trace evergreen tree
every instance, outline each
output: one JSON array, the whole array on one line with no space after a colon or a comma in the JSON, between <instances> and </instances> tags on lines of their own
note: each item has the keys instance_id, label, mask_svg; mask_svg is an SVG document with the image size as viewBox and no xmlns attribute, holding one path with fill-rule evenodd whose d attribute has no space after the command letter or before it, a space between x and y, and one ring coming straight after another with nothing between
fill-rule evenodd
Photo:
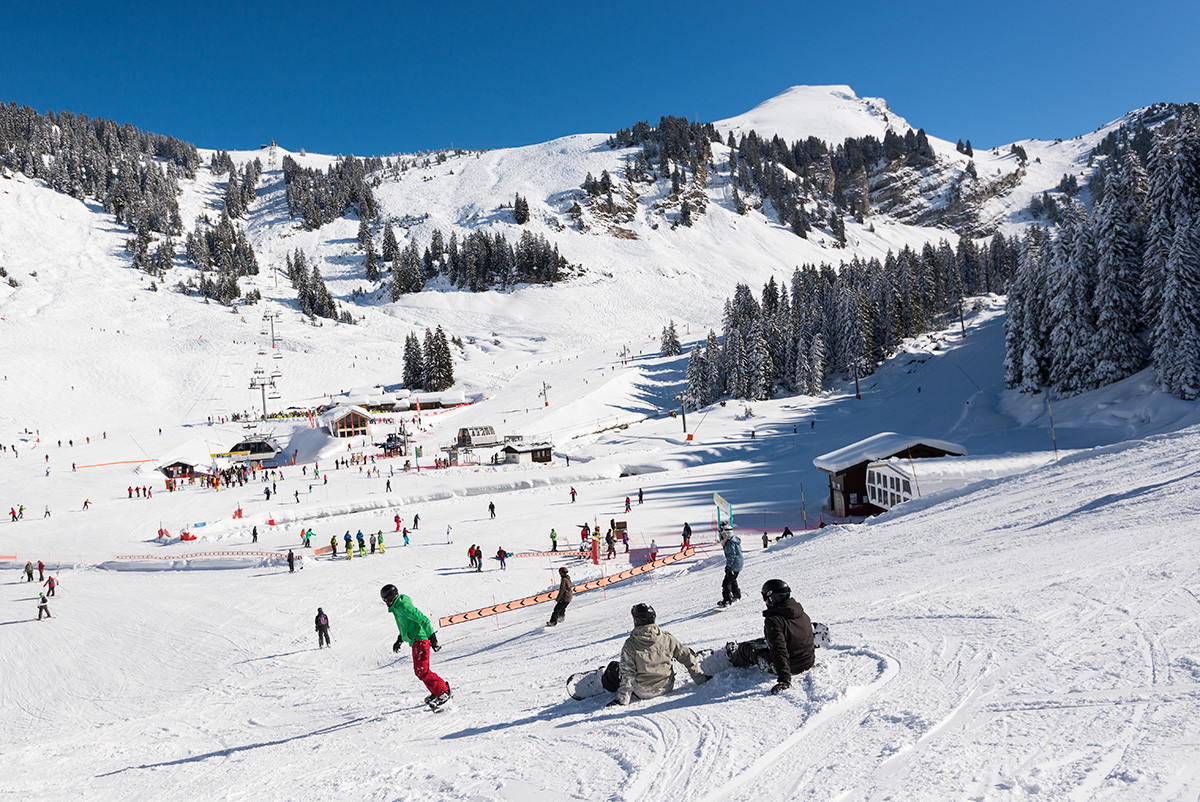
<instances>
[{"instance_id":1,"label":"evergreen tree","mask_svg":"<svg viewBox=\"0 0 1200 802\"><path fill-rule=\"evenodd\" d=\"M1142 317L1139 290L1142 254L1144 249L1142 198L1136 194L1138 187L1145 188L1145 175L1135 153L1129 151L1119 171L1108 174L1104 195L1097 212L1097 259L1094 304L1096 312L1096 345L1097 361L1094 378L1095 386L1103 386L1120 380L1140 370L1144 364L1144 350L1140 334Z\"/></svg>"},{"instance_id":2,"label":"evergreen tree","mask_svg":"<svg viewBox=\"0 0 1200 802\"><path fill-rule=\"evenodd\" d=\"M1186 400L1194 400L1200 396L1200 220L1181 209L1176 215L1174 235L1168 257L1163 267L1160 308L1156 312L1156 324L1152 334L1152 360L1159 384L1166 391Z\"/></svg>"},{"instance_id":3,"label":"evergreen tree","mask_svg":"<svg viewBox=\"0 0 1200 802\"><path fill-rule=\"evenodd\" d=\"M425 389L431 391L437 391L437 369L435 365L437 358L437 347L432 329L427 328L423 340L422 347L423 365L422 384Z\"/></svg>"},{"instance_id":4,"label":"evergreen tree","mask_svg":"<svg viewBox=\"0 0 1200 802\"><path fill-rule=\"evenodd\" d=\"M527 201L518 194L515 196L513 209L514 213L514 221L519 225L523 225L529 221L530 217L530 211Z\"/></svg>"},{"instance_id":5,"label":"evergreen tree","mask_svg":"<svg viewBox=\"0 0 1200 802\"><path fill-rule=\"evenodd\" d=\"M406 337L403 358L403 381L406 388L413 389L423 389L423 379L425 371L421 344L415 333L411 333Z\"/></svg>"},{"instance_id":6,"label":"evergreen tree","mask_svg":"<svg viewBox=\"0 0 1200 802\"><path fill-rule=\"evenodd\" d=\"M367 242L366 254L364 260L365 275L367 280L373 283L380 279L380 273L378 267L376 254L372 240L368 239Z\"/></svg>"},{"instance_id":7,"label":"evergreen tree","mask_svg":"<svg viewBox=\"0 0 1200 802\"><path fill-rule=\"evenodd\" d=\"M454 378L453 359L447 336L439 324L432 337L433 355L432 364L426 366L433 380L431 389L435 391L445 391L454 385Z\"/></svg>"},{"instance_id":8,"label":"evergreen tree","mask_svg":"<svg viewBox=\"0 0 1200 802\"><path fill-rule=\"evenodd\" d=\"M385 226L383 237L382 252L382 259L387 262L393 263L397 260L400 250L398 243L392 224L389 221Z\"/></svg>"},{"instance_id":9,"label":"evergreen tree","mask_svg":"<svg viewBox=\"0 0 1200 802\"><path fill-rule=\"evenodd\" d=\"M367 243L372 239L369 225L367 219L360 219L357 235L357 241L359 248L365 251L367 247Z\"/></svg>"},{"instance_id":10,"label":"evergreen tree","mask_svg":"<svg viewBox=\"0 0 1200 802\"><path fill-rule=\"evenodd\" d=\"M721 347L717 336L711 328L706 339L705 349L706 363L706 383L707 391L704 397L706 405L715 402L723 395L724 381L721 360Z\"/></svg>"},{"instance_id":11,"label":"evergreen tree","mask_svg":"<svg viewBox=\"0 0 1200 802\"><path fill-rule=\"evenodd\" d=\"M660 349L662 356L678 356L681 352L681 346L673 319L662 331L660 339Z\"/></svg>"},{"instance_id":12,"label":"evergreen tree","mask_svg":"<svg viewBox=\"0 0 1200 802\"><path fill-rule=\"evenodd\" d=\"M708 391L707 380L707 360L700 345L696 343L690 354L686 370L686 408L691 411L707 404Z\"/></svg>"}]
</instances>

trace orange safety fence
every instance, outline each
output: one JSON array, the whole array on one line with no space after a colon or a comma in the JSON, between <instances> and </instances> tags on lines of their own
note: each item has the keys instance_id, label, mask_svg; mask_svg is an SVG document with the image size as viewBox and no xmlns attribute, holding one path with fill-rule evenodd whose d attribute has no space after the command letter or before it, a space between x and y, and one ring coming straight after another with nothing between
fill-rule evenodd
<instances>
[{"instance_id":1,"label":"orange safety fence","mask_svg":"<svg viewBox=\"0 0 1200 802\"><path fill-rule=\"evenodd\" d=\"M128 464L138 464L148 462L156 462L160 460L152 458L151 459L129 460L125 460L102 463L82 465L75 466L78 468L102 467L115 465Z\"/></svg>"},{"instance_id":2,"label":"orange safety fence","mask_svg":"<svg viewBox=\"0 0 1200 802\"><path fill-rule=\"evenodd\" d=\"M237 557L286 557L285 553L280 552L250 551L212 551L208 552L186 553L166 556L160 555L114 555L114 559L125 560L174 560L204 557L232 556ZM299 559L304 555L293 555Z\"/></svg>"},{"instance_id":3,"label":"orange safety fence","mask_svg":"<svg viewBox=\"0 0 1200 802\"><path fill-rule=\"evenodd\" d=\"M559 591L556 589L532 596L471 611L440 618L438 622L439 627L444 627L538 604L553 600ZM681 551L619 573L586 582L573 586L574 593L580 593L625 580L663 566L694 555L694 550L689 548L685 551Z\"/></svg>"},{"instance_id":4,"label":"orange safety fence","mask_svg":"<svg viewBox=\"0 0 1200 802\"><path fill-rule=\"evenodd\" d=\"M576 557L580 558L588 556L588 554L577 549L564 549L556 551L534 551L510 554L509 556L515 558L523 557L560 556Z\"/></svg>"}]
</instances>

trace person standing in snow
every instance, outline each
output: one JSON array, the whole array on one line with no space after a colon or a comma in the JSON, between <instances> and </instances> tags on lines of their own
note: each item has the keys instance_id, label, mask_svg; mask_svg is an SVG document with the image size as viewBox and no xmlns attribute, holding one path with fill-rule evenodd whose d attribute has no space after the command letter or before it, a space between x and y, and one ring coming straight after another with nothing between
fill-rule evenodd
<instances>
[{"instance_id":1,"label":"person standing in snow","mask_svg":"<svg viewBox=\"0 0 1200 802\"><path fill-rule=\"evenodd\" d=\"M767 549L769 541L768 534L765 530L762 536L762 545L763 549Z\"/></svg>"},{"instance_id":2,"label":"person standing in snow","mask_svg":"<svg viewBox=\"0 0 1200 802\"><path fill-rule=\"evenodd\" d=\"M652 538L649 548L649 562L653 562L656 560L658 548L655 540Z\"/></svg>"},{"instance_id":3,"label":"person standing in snow","mask_svg":"<svg viewBox=\"0 0 1200 802\"><path fill-rule=\"evenodd\" d=\"M414 531L419 528L419 514L414 514L413 523L413 527Z\"/></svg>"},{"instance_id":4,"label":"person standing in snow","mask_svg":"<svg viewBox=\"0 0 1200 802\"><path fill-rule=\"evenodd\" d=\"M43 586L48 586L48 596L55 596L55 589L59 583L53 576L49 576Z\"/></svg>"},{"instance_id":5,"label":"person standing in snow","mask_svg":"<svg viewBox=\"0 0 1200 802\"><path fill-rule=\"evenodd\" d=\"M24 571L26 576L26 581L28 582L33 581L33 566L31 562L27 561ZM41 579L39 576L39 582Z\"/></svg>"},{"instance_id":6,"label":"person standing in snow","mask_svg":"<svg viewBox=\"0 0 1200 802\"><path fill-rule=\"evenodd\" d=\"M692 531L689 523L685 522L683 529L683 534L682 536L683 542L680 550L685 550L689 547L692 534Z\"/></svg>"},{"instance_id":7,"label":"person standing in snow","mask_svg":"<svg viewBox=\"0 0 1200 802\"><path fill-rule=\"evenodd\" d=\"M448 545L453 543L452 535L452 526L448 523L446 532L447 540Z\"/></svg>"},{"instance_id":8,"label":"person standing in snow","mask_svg":"<svg viewBox=\"0 0 1200 802\"><path fill-rule=\"evenodd\" d=\"M643 503L643 489L639 487L638 494L638 503L639 505Z\"/></svg>"},{"instance_id":9,"label":"person standing in snow","mask_svg":"<svg viewBox=\"0 0 1200 802\"><path fill-rule=\"evenodd\" d=\"M488 507L491 519L495 519L496 515L495 514L495 507L494 502L489 502Z\"/></svg>"},{"instance_id":10,"label":"person standing in snow","mask_svg":"<svg viewBox=\"0 0 1200 802\"><path fill-rule=\"evenodd\" d=\"M394 521L396 525L396 531L401 531L401 520L398 514L394 517Z\"/></svg>"},{"instance_id":11,"label":"person standing in snow","mask_svg":"<svg viewBox=\"0 0 1200 802\"><path fill-rule=\"evenodd\" d=\"M555 626L565 619L565 610L573 598L574 593L568 570L565 566L559 568L560 580L560 586L556 599L556 603L547 626Z\"/></svg>"},{"instance_id":12,"label":"person standing in snow","mask_svg":"<svg viewBox=\"0 0 1200 802\"><path fill-rule=\"evenodd\" d=\"M628 495L625 499L625 507L624 511L628 513L631 511L631 500Z\"/></svg>"},{"instance_id":13,"label":"person standing in snow","mask_svg":"<svg viewBox=\"0 0 1200 802\"><path fill-rule=\"evenodd\" d=\"M718 603L718 607L726 607L741 598L740 589L737 582L737 577L743 566L743 558L740 540L729 527L723 526L720 532L720 539L726 559L725 575L722 584L722 600Z\"/></svg>"},{"instance_id":14,"label":"person standing in snow","mask_svg":"<svg viewBox=\"0 0 1200 802\"><path fill-rule=\"evenodd\" d=\"M403 545L408 546L410 542L408 532L406 528L403 531Z\"/></svg>"},{"instance_id":15,"label":"person standing in snow","mask_svg":"<svg viewBox=\"0 0 1200 802\"><path fill-rule=\"evenodd\" d=\"M287 557L287 561L289 569L289 573L294 573L294 563L295 559L294 555L293 550L289 549Z\"/></svg>"},{"instance_id":16,"label":"person standing in snow","mask_svg":"<svg viewBox=\"0 0 1200 802\"><path fill-rule=\"evenodd\" d=\"M775 694L790 688L792 677L811 668L815 662L815 649L813 627L810 619L799 602L792 598L790 588L783 580L773 579L764 583L761 593L767 609L763 612L764 620L764 633L770 659L778 682L769 691Z\"/></svg>"},{"instance_id":17,"label":"person standing in snow","mask_svg":"<svg viewBox=\"0 0 1200 802\"><path fill-rule=\"evenodd\" d=\"M551 552L557 552L557 535L556 531L552 528L550 535L552 546Z\"/></svg>"},{"instance_id":18,"label":"person standing in snow","mask_svg":"<svg viewBox=\"0 0 1200 802\"><path fill-rule=\"evenodd\" d=\"M606 532L605 540L607 547L606 559L612 559L616 554L615 537L611 529Z\"/></svg>"},{"instance_id":19,"label":"person standing in snow","mask_svg":"<svg viewBox=\"0 0 1200 802\"><path fill-rule=\"evenodd\" d=\"M376 535L371 533L369 540L370 554L375 554L376 548Z\"/></svg>"},{"instance_id":20,"label":"person standing in snow","mask_svg":"<svg viewBox=\"0 0 1200 802\"><path fill-rule=\"evenodd\" d=\"M622 531L622 541L624 548L624 553L629 554L630 552L629 547L628 532L627 528Z\"/></svg>"},{"instance_id":21,"label":"person standing in snow","mask_svg":"<svg viewBox=\"0 0 1200 802\"><path fill-rule=\"evenodd\" d=\"M315 628L318 638L319 649L325 646L331 646L330 640L328 632L329 628L329 620L322 610L319 606L315 619Z\"/></svg>"},{"instance_id":22,"label":"person standing in snow","mask_svg":"<svg viewBox=\"0 0 1200 802\"><path fill-rule=\"evenodd\" d=\"M575 503L577 492L575 488L571 487L569 492L571 497L571 503Z\"/></svg>"},{"instance_id":23,"label":"person standing in snow","mask_svg":"<svg viewBox=\"0 0 1200 802\"><path fill-rule=\"evenodd\" d=\"M332 558L337 558L337 541L336 536L331 536L330 544L331 548Z\"/></svg>"},{"instance_id":24,"label":"person standing in snow","mask_svg":"<svg viewBox=\"0 0 1200 802\"><path fill-rule=\"evenodd\" d=\"M475 567L476 553L475 544L469 545L468 552L467 551L469 562L469 567L473 569Z\"/></svg>"},{"instance_id":25,"label":"person standing in snow","mask_svg":"<svg viewBox=\"0 0 1200 802\"><path fill-rule=\"evenodd\" d=\"M48 618L52 618L48 605L48 601L44 593L39 593L38 612L38 620L40 621L44 615Z\"/></svg>"},{"instance_id":26,"label":"person standing in snow","mask_svg":"<svg viewBox=\"0 0 1200 802\"><path fill-rule=\"evenodd\" d=\"M40 559L37 566L39 576L38 577L38 582L44 582L44 562Z\"/></svg>"},{"instance_id":27,"label":"person standing in snow","mask_svg":"<svg viewBox=\"0 0 1200 802\"><path fill-rule=\"evenodd\" d=\"M677 660L687 669L695 684L700 685L712 678L704 673L694 652L669 633L657 627L655 611L649 604L635 604L631 609L634 627L622 648L619 662L611 662L602 679L605 689L617 690L617 697L606 706L626 706L634 699L649 699L664 695L673 689L675 677L672 662Z\"/></svg>"},{"instance_id":28,"label":"person standing in snow","mask_svg":"<svg viewBox=\"0 0 1200 802\"><path fill-rule=\"evenodd\" d=\"M385 552L384 541L384 537L381 529L376 535L376 538L378 543L379 553L382 554Z\"/></svg>"},{"instance_id":29,"label":"person standing in snow","mask_svg":"<svg viewBox=\"0 0 1200 802\"><path fill-rule=\"evenodd\" d=\"M256 525L252 527L252 543L258 543L258 538L257 527Z\"/></svg>"},{"instance_id":30,"label":"person standing in snow","mask_svg":"<svg viewBox=\"0 0 1200 802\"><path fill-rule=\"evenodd\" d=\"M430 692L424 702L435 710L449 701L452 695L449 684L430 669L429 662L430 649L437 650L436 637L429 618L415 607L408 596L400 594L394 585L388 584L381 588L380 595L388 610L394 616L399 632L398 637L393 645L393 651L398 653L405 642L411 645L414 673Z\"/></svg>"},{"instance_id":31,"label":"person standing in snow","mask_svg":"<svg viewBox=\"0 0 1200 802\"><path fill-rule=\"evenodd\" d=\"M506 561L507 553L503 547L498 547L497 557L500 563L501 570L506 570Z\"/></svg>"}]
</instances>

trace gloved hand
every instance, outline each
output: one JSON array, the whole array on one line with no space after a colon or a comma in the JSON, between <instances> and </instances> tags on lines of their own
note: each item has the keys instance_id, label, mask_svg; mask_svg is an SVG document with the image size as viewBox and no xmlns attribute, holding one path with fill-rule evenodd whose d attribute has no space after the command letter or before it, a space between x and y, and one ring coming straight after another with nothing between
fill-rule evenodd
<instances>
[{"instance_id":1,"label":"gloved hand","mask_svg":"<svg viewBox=\"0 0 1200 802\"><path fill-rule=\"evenodd\" d=\"M433 651L440 651L441 647L438 642L436 632L432 633L431 634L429 639L430 645Z\"/></svg>"},{"instance_id":2,"label":"gloved hand","mask_svg":"<svg viewBox=\"0 0 1200 802\"><path fill-rule=\"evenodd\" d=\"M398 653L401 649L404 643L402 637L398 637L394 644L392 648L394 653Z\"/></svg>"},{"instance_id":3,"label":"gloved hand","mask_svg":"<svg viewBox=\"0 0 1200 802\"><path fill-rule=\"evenodd\" d=\"M778 682L771 688L770 693L774 695L779 693L790 688L790 683Z\"/></svg>"},{"instance_id":4,"label":"gloved hand","mask_svg":"<svg viewBox=\"0 0 1200 802\"><path fill-rule=\"evenodd\" d=\"M623 704L617 699L613 699L608 703L604 706L609 707L620 706Z\"/></svg>"}]
</instances>

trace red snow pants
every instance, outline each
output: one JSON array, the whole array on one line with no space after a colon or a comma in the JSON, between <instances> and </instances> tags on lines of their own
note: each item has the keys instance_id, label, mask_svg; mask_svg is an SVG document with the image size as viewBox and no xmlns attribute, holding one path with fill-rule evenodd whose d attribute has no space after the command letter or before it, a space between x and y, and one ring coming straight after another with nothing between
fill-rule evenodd
<instances>
[{"instance_id":1,"label":"red snow pants","mask_svg":"<svg viewBox=\"0 0 1200 802\"><path fill-rule=\"evenodd\" d=\"M414 672L417 678L423 682L430 693L440 696L448 690L448 684L431 670L429 665L430 645L429 640L417 640L412 645L412 652Z\"/></svg>"}]
</instances>

